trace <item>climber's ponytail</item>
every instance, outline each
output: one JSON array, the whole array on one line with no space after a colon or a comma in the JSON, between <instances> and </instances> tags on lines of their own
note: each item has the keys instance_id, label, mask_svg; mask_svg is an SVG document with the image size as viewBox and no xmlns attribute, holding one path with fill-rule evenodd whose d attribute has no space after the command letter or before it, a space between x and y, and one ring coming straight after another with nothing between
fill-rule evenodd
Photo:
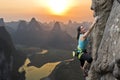
<instances>
[{"instance_id":1,"label":"climber's ponytail","mask_svg":"<svg viewBox=\"0 0 120 80\"><path fill-rule=\"evenodd\" d=\"M80 25L77 29L77 40L79 40L79 37L81 33Z\"/></svg>"}]
</instances>

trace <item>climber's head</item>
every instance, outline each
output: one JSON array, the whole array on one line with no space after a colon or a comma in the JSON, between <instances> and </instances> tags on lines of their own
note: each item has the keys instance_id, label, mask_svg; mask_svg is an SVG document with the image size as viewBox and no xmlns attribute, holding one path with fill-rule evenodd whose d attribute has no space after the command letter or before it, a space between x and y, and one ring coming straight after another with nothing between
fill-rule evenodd
<instances>
[{"instance_id":1,"label":"climber's head","mask_svg":"<svg viewBox=\"0 0 120 80\"><path fill-rule=\"evenodd\" d=\"M79 40L79 36L81 33L81 26L78 26L77 31L77 40Z\"/></svg>"},{"instance_id":2,"label":"climber's head","mask_svg":"<svg viewBox=\"0 0 120 80\"><path fill-rule=\"evenodd\" d=\"M87 30L87 28L82 25L80 28L81 31L80 31L83 35Z\"/></svg>"},{"instance_id":3,"label":"climber's head","mask_svg":"<svg viewBox=\"0 0 120 80\"><path fill-rule=\"evenodd\" d=\"M87 30L87 28L82 25L78 27L77 30L77 40L79 40L79 36L80 34L84 34Z\"/></svg>"}]
</instances>

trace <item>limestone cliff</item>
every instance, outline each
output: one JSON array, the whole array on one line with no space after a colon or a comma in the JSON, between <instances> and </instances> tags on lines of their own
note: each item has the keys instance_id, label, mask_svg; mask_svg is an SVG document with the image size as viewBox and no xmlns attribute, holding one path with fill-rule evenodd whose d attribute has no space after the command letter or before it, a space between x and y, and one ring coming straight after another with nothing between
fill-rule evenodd
<instances>
[{"instance_id":1,"label":"limestone cliff","mask_svg":"<svg viewBox=\"0 0 120 80\"><path fill-rule=\"evenodd\" d=\"M0 80L11 80L11 75L10 74L12 73L12 69L13 63L12 65L13 61L12 60L13 58L12 53L13 55L14 48L12 44L11 39L9 34L6 30L4 26L5 25L3 20L4 19L0 18Z\"/></svg>"},{"instance_id":2,"label":"limestone cliff","mask_svg":"<svg viewBox=\"0 0 120 80\"><path fill-rule=\"evenodd\" d=\"M11 36L10 35L5 28L5 24L3 18L0 18L0 80L24 80L25 78L25 73L19 73L18 71L19 67L23 64L26 58L26 56L21 54L21 52L18 53L18 50L17 52L12 42Z\"/></svg>"},{"instance_id":3,"label":"limestone cliff","mask_svg":"<svg viewBox=\"0 0 120 80\"><path fill-rule=\"evenodd\" d=\"M118 0L92 0L92 7L91 7L94 11L95 12L95 16L100 16L100 18L98 22L96 24L95 28L93 32L93 49L92 51L94 60L92 64L91 68L89 72L89 75L88 80L120 80L120 1Z\"/></svg>"}]
</instances>

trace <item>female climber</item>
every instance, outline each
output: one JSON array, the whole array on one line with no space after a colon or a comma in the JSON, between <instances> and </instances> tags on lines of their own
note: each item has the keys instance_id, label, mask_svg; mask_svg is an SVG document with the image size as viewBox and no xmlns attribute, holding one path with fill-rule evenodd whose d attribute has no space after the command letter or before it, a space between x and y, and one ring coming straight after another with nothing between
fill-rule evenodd
<instances>
[{"instance_id":1,"label":"female climber","mask_svg":"<svg viewBox=\"0 0 120 80\"><path fill-rule=\"evenodd\" d=\"M93 60L91 56L89 56L91 55L87 53L86 49L88 42L88 35L90 34L94 27L96 22L98 21L98 17L95 17L95 19L91 26L90 26L88 30L87 31L86 27L82 26L78 27L77 32L78 32L77 37L78 44L77 48L77 52L74 53L73 56L78 56L76 57L80 60L81 66L81 68L84 72L84 76L87 76L87 72L85 71L86 65L91 64L92 60Z\"/></svg>"}]
</instances>

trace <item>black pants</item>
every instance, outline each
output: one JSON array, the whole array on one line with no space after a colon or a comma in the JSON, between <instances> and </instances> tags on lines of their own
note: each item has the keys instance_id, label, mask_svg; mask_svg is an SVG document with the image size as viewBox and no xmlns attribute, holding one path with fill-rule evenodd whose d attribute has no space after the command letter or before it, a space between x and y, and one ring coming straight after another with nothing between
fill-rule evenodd
<instances>
[{"instance_id":1,"label":"black pants","mask_svg":"<svg viewBox=\"0 0 120 80\"><path fill-rule=\"evenodd\" d=\"M84 52L81 56L80 60L79 58L82 68L86 60L88 63L91 63L93 60L91 56L91 55L86 52Z\"/></svg>"}]
</instances>

